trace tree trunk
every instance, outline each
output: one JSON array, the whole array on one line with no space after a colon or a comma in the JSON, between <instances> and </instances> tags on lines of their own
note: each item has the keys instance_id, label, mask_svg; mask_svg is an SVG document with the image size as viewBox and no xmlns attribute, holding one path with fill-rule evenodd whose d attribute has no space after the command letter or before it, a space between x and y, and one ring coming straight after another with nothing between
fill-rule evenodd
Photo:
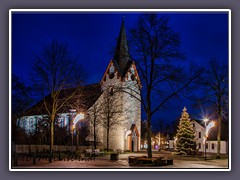
<instances>
[{"instance_id":1,"label":"tree trunk","mask_svg":"<svg viewBox=\"0 0 240 180\"><path fill-rule=\"evenodd\" d=\"M51 119L50 128L50 156L49 161L51 164L52 160L53 147L54 141L54 121L55 120Z\"/></svg>"},{"instance_id":2,"label":"tree trunk","mask_svg":"<svg viewBox=\"0 0 240 180\"><path fill-rule=\"evenodd\" d=\"M93 126L94 130L94 149L96 149L96 119L94 119L94 128Z\"/></svg>"},{"instance_id":3,"label":"tree trunk","mask_svg":"<svg viewBox=\"0 0 240 180\"><path fill-rule=\"evenodd\" d=\"M147 119L148 117L147 122L147 135L148 149L148 157L151 158L152 157L152 153L151 140L151 116L149 111L147 114Z\"/></svg>"},{"instance_id":4,"label":"tree trunk","mask_svg":"<svg viewBox=\"0 0 240 180\"><path fill-rule=\"evenodd\" d=\"M147 99L147 135L148 149L147 147L148 151L148 157L150 158L152 157L152 153L151 140L151 103L150 94L150 90L148 90Z\"/></svg>"},{"instance_id":5,"label":"tree trunk","mask_svg":"<svg viewBox=\"0 0 240 180\"><path fill-rule=\"evenodd\" d=\"M109 128L107 128L107 151L109 151Z\"/></svg>"},{"instance_id":6,"label":"tree trunk","mask_svg":"<svg viewBox=\"0 0 240 180\"><path fill-rule=\"evenodd\" d=\"M218 122L217 137L217 153L216 158L219 159L220 159L220 155L221 143L221 116L219 113L218 118Z\"/></svg>"}]
</instances>

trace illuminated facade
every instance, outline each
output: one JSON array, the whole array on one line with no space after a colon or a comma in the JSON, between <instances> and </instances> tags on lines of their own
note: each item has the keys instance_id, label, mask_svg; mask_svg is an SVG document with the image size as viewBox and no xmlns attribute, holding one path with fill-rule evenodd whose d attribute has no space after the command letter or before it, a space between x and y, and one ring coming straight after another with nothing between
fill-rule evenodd
<instances>
[{"instance_id":1,"label":"illuminated facade","mask_svg":"<svg viewBox=\"0 0 240 180\"><path fill-rule=\"evenodd\" d=\"M115 104L111 105L115 112L119 112L113 120L116 125L110 130L109 149L119 149L123 150L136 151L140 150L140 141L141 111L140 92L141 84L136 67L134 61L130 58L127 45L126 34L123 20L121 27L113 59L111 59L107 68L104 74L100 83L103 93L97 101L96 103L104 109L103 103L108 103L104 101L105 93L112 91L112 98L116 100ZM100 138L106 148L107 139L106 134L106 128L101 128L100 126L97 136ZM91 110L92 106L89 111L90 116L94 116L93 115Z\"/></svg>"}]
</instances>

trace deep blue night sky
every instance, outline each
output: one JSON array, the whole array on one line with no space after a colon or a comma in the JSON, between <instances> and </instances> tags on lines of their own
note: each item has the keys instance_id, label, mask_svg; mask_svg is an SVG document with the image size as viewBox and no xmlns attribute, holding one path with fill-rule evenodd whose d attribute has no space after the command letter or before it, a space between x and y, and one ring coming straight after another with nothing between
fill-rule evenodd
<instances>
[{"instance_id":1,"label":"deep blue night sky","mask_svg":"<svg viewBox=\"0 0 240 180\"><path fill-rule=\"evenodd\" d=\"M111 51L115 46L117 37L121 26L122 17L125 16L125 25L127 32L133 27L137 20L139 13L104 12L94 13L58 13L14 12L12 16L12 72L19 76L24 82L28 83L28 74L31 67L30 62L33 58L33 54L40 54L44 45L47 45L54 39L65 42L69 45L73 54L78 56L79 60L88 72L89 76L87 83L89 84L99 82L103 75L107 66L113 55ZM198 65L205 66L210 58L215 58L219 61L224 62L228 62L228 16L227 12L177 12L166 13L162 12L161 14L168 14L170 18L170 25L174 31L180 33L182 42L181 49L186 53L187 61L193 61ZM178 109L170 110L165 111L154 116L155 121L160 118L169 122L176 119L176 117L181 115L183 107L186 106L190 115L197 117L200 112L191 112L191 101L187 100L181 103Z\"/></svg>"}]
</instances>

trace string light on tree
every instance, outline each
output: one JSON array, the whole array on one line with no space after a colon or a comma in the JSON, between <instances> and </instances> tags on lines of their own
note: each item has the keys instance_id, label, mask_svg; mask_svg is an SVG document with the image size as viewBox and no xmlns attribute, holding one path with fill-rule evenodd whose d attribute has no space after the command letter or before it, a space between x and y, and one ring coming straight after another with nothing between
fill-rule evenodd
<instances>
[{"instance_id":1,"label":"string light on tree","mask_svg":"<svg viewBox=\"0 0 240 180\"><path fill-rule=\"evenodd\" d=\"M190 122L190 118L188 113L186 107L184 107L181 118L180 119L176 136L176 148L177 154L189 154L194 151L195 151L196 147L196 143L194 139L195 138L195 134L192 123Z\"/></svg>"}]
</instances>

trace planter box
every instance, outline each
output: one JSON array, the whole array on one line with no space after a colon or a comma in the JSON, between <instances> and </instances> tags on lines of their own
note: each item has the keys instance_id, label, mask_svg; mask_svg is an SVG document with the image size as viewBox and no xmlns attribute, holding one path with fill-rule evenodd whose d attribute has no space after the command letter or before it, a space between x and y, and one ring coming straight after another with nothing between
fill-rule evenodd
<instances>
[{"instance_id":1,"label":"planter box","mask_svg":"<svg viewBox=\"0 0 240 180\"><path fill-rule=\"evenodd\" d=\"M110 160L115 160L115 161L119 159L119 154L113 153L111 154L110 155Z\"/></svg>"},{"instance_id":2,"label":"planter box","mask_svg":"<svg viewBox=\"0 0 240 180\"><path fill-rule=\"evenodd\" d=\"M134 156L129 156L128 159L128 163L131 164L135 163L136 161L136 157Z\"/></svg>"},{"instance_id":3,"label":"planter box","mask_svg":"<svg viewBox=\"0 0 240 180\"><path fill-rule=\"evenodd\" d=\"M173 160L172 158L156 157L149 158L145 156L140 157L130 156L128 158L129 165L136 166L158 166L173 165Z\"/></svg>"}]
</instances>

